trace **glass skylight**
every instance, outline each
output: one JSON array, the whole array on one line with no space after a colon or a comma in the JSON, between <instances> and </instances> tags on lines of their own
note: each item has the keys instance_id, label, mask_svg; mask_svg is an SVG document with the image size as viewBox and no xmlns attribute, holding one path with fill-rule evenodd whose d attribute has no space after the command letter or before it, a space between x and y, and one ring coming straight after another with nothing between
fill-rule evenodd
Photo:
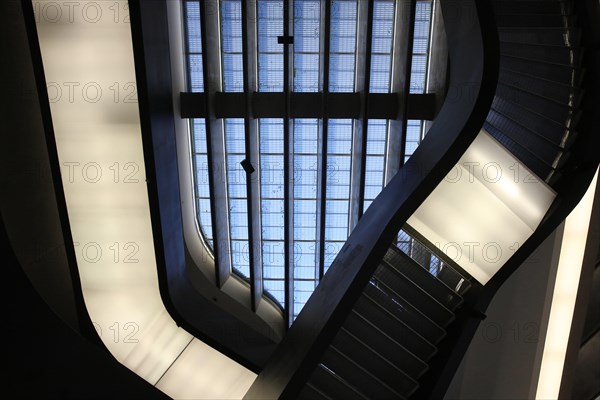
<instances>
[{"instance_id":1,"label":"glass skylight","mask_svg":"<svg viewBox=\"0 0 600 400\"><path fill-rule=\"evenodd\" d=\"M243 72L243 60L242 53L243 49L242 42L242 25L241 0L221 0L221 44L223 68L223 87L225 92L242 92L244 87Z\"/></svg>"},{"instance_id":2,"label":"glass skylight","mask_svg":"<svg viewBox=\"0 0 600 400\"><path fill-rule=\"evenodd\" d=\"M248 232L248 219L247 196L246 173L240 163L245 157L245 135L244 120L240 118L229 118L224 121L227 191L228 196L229 218L229 229L231 248L231 258L232 268L244 277L250 277L250 269Z\"/></svg>"},{"instance_id":3,"label":"glass skylight","mask_svg":"<svg viewBox=\"0 0 600 400\"><path fill-rule=\"evenodd\" d=\"M211 194L208 171L208 153L205 120L197 118L191 120L192 147L195 187L196 208L198 223L204 238L211 248L213 245L212 213L210 201ZM203 60L200 25L200 11L198 3L185 3L184 13L186 20L186 53L188 60L188 88L193 92L204 92Z\"/></svg>"},{"instance_id":4,"label":"glass skylight","mask_svg":"<svg viewBox=\"0 0 600 400\"><path fill-rule=\"evenodd\" d=\"M354 92L355 88L355 69L357 30L357 0L333 0L331 7L331 17L330 26L331 32L330 51L329 92Z\"/></svg>"},{"instance_id":5,"label":"glass skylight","mask_svg":"<svg viewBox=\"0 0 600 400\"><path fill-rule=\"evenodd\" d=\"M375 0L373 8L373 25L370 85L369 89L371 93L389 93L391 88L392 51L395 9L395 0ZM388 120L369 120L367 132L367 149L365 173L364 212L369 207L371 203L377 196L385 185L385 179L384 175L385 167L387 137L389 128Z\"/></svg>"},{"instance_id":6,"label":"glass skylight","mask_svg":"<svg viewBox=\"0 0 600 400\"><path fill-rule=\"evenodd\" d=\"M283 35L283 0L262 0L257 3L257 8L258 16L257 20L258 36L258 61L259 91L270 92L283 92L283 45L278 43L277 38Z\"/></svg>"},{"instance_id":7,"label":"glass skylight","mask_svg":"<svg viewBox=\"0 0 600 400\"><path fill-rule=\"evenodd\" d=\"M346 118L294 118L285 123L285 115L256 119L250 114L243 114L236 118L224 118L211 129L209 138L205 118L191 119L196 203L197 216L202 234L210 248L217 237L229 241L231 270L251 284L250 268L261 268L264 292L289 313L290 322L294 320L346 241L359 209L356 189L360 190L365 211L385 185L390 121L386 119L370 119L362 133L366 140L364 187L360 187L362 163L356 152L362 147L354 129L363 122ZM219 30L207 36L221 38L215 54L220 54L220 71L209 70L208 79L216 79L223 92L243 92L245 79L257 85L249 91L268 92L310 92L353 93L357 91L358 74L369 76L369 93L391 93L394 51L396 0L375 0L373 6L373 26L369 70L358 66L366 58L357 56L364 43L357 43L357 36L366 37L367 21L366 7L359 7L358 0L334 0L328 3L318 0L294 0L289 3L289 22L284 12L284 0L258 0L255 7L240 0L220 0L218 12L210 15L219 18ZM188 90L200 93L205 91L204 68L216 68L203 58L201 27L202 1L184 0ZM424 93L426 83L432 1L417 1L410 83L410 93ZM227 226L212 226L210 170L223 186L217 186L226 196L226 205L214 203L216 209L227 208ZM422 121L409 120L406 135L407 159L421 141ZM256 58L256 76L245 76L244 65L243 29L247 29L251 43L247 47ZM284 81L284 45L277 40L284 35L284 23L288 23L294 43L289 45L289 82ZM258 199L258 209L248 215L249 188ZM256 171L249 176L240 164L247 157ZM221 167L209 168L210 158L224 161ZM285 160L289 160L288 194L284 174ZM250 246L262 256L250 260ZM242 7L251 14L242 19ZM216 148L209 148L207 139L212 139ZM248 149L260 153L247 155ZM248 243L252 231L254 243ZM293 243L286 243L287 236Z\"/></svg>"},{"instance_id":8,"label":"glass skylight","mask_svg":"<svg viewBox=\"0 0 600 400\"><path fill-rule=\"evenodd\" d=\"M349 119L329 119L327 143L326 192L325 238L325 255L324 268L326 272L347 239L349 232L350 190L352 155L352 143L353 121Z\"/></svg>"},{"instance_id":9,"label":"glass skylight","mask_svg":"<svg viewBox=\"0 0 600 400\"><path fill-rule=\"evenodd\" d=\"M285 232L284 205L285 197L283 168L284 170L283 119L259 119L260 153L261 204L263 271L263 279L264 289L273 295L281 305L285 307L285 293L284 289L285 267L285 247L284 238Z\"/></svg>"},{"instance_id":10,"label":"glass skylight","mask_svg":"<svg viewBox=\"0 0 600 400\"><path fill-rule=\"evenodd\" d=\"M416 6L415 23L410 81L410 93L417 94L422 94L426 92L427 72L429 57L429 51L430 33L433 4L433 1L417 1ZM419 145L424 135L423 120L408 120L406 140L405 161L407 161Z\"/></svg>"},{"instance_id":11,"label":"glass skylight","mask_svg":"<svg viewBox=\"0 0 600 400\"><path fill-rule=\"evenodd\" d=\"M320 125L318 119L295 119L293 127L294 138L293 145L294 174L293 223L294 256L293 260L294 296L293 317L295 318L305 304L318 282L319 276L319 249L318 214L321 201L318 186L318 148L317 144L320 134Z\"/></svg>"},{"instance_id":12,"label":"glass skylight","mask_svg":"<svg viewBox=\"0 0 600 400\"><path fill-rule=\"evenodd\" d=\"M308 1L294 1L294 18L293 23L294 41L293 52L294 50L293 67L294 91L299 92L318 92L322 85L319 78L320 64L320 43L321 31L320 27L321 17L321 8L320 1L316 0Z\"/></svg>"}]
</instances>

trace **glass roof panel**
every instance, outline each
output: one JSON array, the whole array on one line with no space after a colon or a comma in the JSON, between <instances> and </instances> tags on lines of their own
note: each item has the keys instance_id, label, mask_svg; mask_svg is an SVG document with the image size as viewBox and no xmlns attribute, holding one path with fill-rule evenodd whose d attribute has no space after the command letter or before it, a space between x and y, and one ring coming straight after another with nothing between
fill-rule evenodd
<instances>
[{"instance_id":1,"label":"glass roof panel","mask_svg":"<svg viewBox=\"0 0 600 400\"><path fill-rule=\"evenodd\" d=\"M319 277L319 250L317 217L320 206L320 202L318 190L318 143L320 128L319 119L293 119L294 148L293 152L294 172L293 225L294 255L293 260L293 275L295 280L302 279L312 283L313 290L317 284ZM299 286L294 285L294 294L293 319L297 316L303 307L307 299L305 288L311 283L305 283Z\"/></svg>"},{"instance_id":2,"label":"glass roof panel","mask_svg":"<svg viewBox=\"0 0 600 400\"><path fill-rule=\"evenodd\" d=\"M251 222L260 230L260 237L256 238L261 254L264 291L284 307L290 307L291 319L295 319L319 281L320 261L323 257L326 271L346 240L350 230L350 209L357 210L349 190L359 181L352 174L353 163L360 161L354 153L355 119L290 119L289 149L284 148L284 122L282 118L265 118L257 120L259 153L255 164L260 192L260 209ZM331 92L355 92L357 79L357 33L367 27L356 0L332 0L330 21L323 21L324 2L319 0L296 0L291 3L293 13L289 28L294 38L290 60L291 90L297 92L323 92L324 64L323 22L330 25L329 84L326 89ZM230 242L232 270L246 279L250 276L247 175L239 163L246 158L245 118L225 118L219 132L212 131L211 137L224 145L228 218L227 230ZM276 42L283 33L283 0L257 0L256 5L256 46L257 76L249 78L256 81L258 91L283 92L283 45ZM242 31L242 0L220 0L219 5L219 32L213 32L213 36L220 35L222 90L226 92L243 92L244 86ZM390 93L391 85L396 0L374 0L369 89L370 93ZM193 162L197 218L204 238L212 247L211 190L209 179L209 152L206 121L197 117L191 121ZM364 206L365 211L384 186L389 132L389 120L368 120L366 135ZM184 1L188 90L195 92L205 91L201 22L201 1ZM417 4L410 81L410 93L425 93L427 80L432 1L418 0ZM406 160L422 140L423 121L409 120L406 135ZM292 199L286 198L283 169L285 151L289 151L291 165ZM291 304L285 304L286 256L291 264ZM285 201L289 204L291 226L286 226ZM289 233L294 245L285 246L285 228ZM325 208L324 227L320 226L321 205ZM322 245L325 254L318 254Z\"/></svg>"},{"instance_id":3,"label":"glass roof panel","mask_svg":"<svg viewBox=\"0 0 600 400\"><path fill-rule=\"evenodd\" d=\"M294 1L294 17L293 22L294 26L293 67L294 91L299 92L318 92L322 86L319 75L320 67L320 30L321 8L320 1L316 0Z\"/></svg>"},{"instance_id":4,"label":"glass roof panel","mask_svg":"<svg viewBox=\"0 0 600 400\"><path fill-rule=\"evenodd\" d=\"M355 60L357 28L357 0L333 0L331 8L330 37L330 55L329 88L329 92L354 92L355 88Z\"/></svg>"},{"instance_id":5,"label":"glass roof panel","mask_svg":"<svg viewBox=\"0 0 600 400\"><path fill-rule=\"evenodd\" d=\"M330 119L327 141L326 188L325 243L325 256L324 267L325 273L348 237L349 228L350 186L352 153L353 119Z\"/></svg>"},{"instance_id":6,"label":"glass roof panel","mask_svg":"<svg viewBox=\"0 0 600 400\"><path fill-rule=\"evenodd\" d=\"M263 275L269 279L264 281L264 289L271 293L284 308L286 306L284 292L278 289L282 286L285 275L285 249L284 242L285 234L284 201L285 197L284 184L284 178L283 131L283 119L264 119L259 119L260 180L261 192L261 211L263 270ZM271 292L271 288L276 288L275 292Z\"/></svg>"},{"instance_id":7,"label":"glass roof panel","mask_svg":"<svg viewBox=\"0 0 600 400\"><path fill-rule=\"evenodd\" d=\"M365 170L365 182L364 205L365 212L370 204L381 191L385 183L384 179L386 147L389 125L387 120L378 119L380 120L368 120L368 131L367 152Z\"/></svg>"},{"instance_id":8,"label":"glass roof panel","mask_svg":"<svg viewBox=\"0 0 600 400\"><path fill-rule=\"evenodd\" d=\"M242 92L244 87L243 73L242 42L242 29L241 0L221 0L221 43L223 67L223 90L226 92Z\"/></svg>"},{"instance_id":9,"label":"glass roof panel","mask_svg":"<svg viewBox=\"0 0 600 400\"><path fill-rule=\"evenodd\" d=\"M248 222L246 174L240 163L245 157L245 150L244 143L245 137L244 120L240 118L231 118L224 121L225 146L227 187L229 207L229 222L231 245L231 255L232 269L240 274L244 277L250 277L249 264Z\"/></svg>"},{"instance_id":10,"label":"glass roof panel","mask_svg":"<svg viewBox=\"0 0 600 400\"><path fill-rule=\"evenodd\" d=\"M259 78L258 87L259 91L268 92L283 92L283 45L278 43L278 37L283 35L283 0L260 0L257 4L258 20L257 18L258 40L258 72Z\"/></svg>"}]
</instances>

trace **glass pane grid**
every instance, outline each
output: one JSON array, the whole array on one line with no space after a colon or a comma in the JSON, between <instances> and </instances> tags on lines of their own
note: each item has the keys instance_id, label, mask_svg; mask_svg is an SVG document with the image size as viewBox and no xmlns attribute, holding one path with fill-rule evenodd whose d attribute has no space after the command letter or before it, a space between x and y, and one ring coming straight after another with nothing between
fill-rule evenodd
<instances>
[{"instance_id":1,"label":"glass pane grid","mask_svg":"<svg viewBox=\"0 0 600 400\"><path fill-rule=\"evenodd\" d=\"M318 282L319 239L318 228L318 213L321 200L317 198L319 179L318 171L320 123L318 119L298 119L292 121L293 198L292 203L294 225L291 232L294 241L292 318L297 316ZM259 155L261 244L263 266L264 290L285 307L285 286L284 203L283 160L283 119L261 119L259 123ZM325 266L327 270L347 239L349 224L353 120L329 120L325 173L326 177ZM245 158L244 119L225 119L225 156L232 268L245 277L249 276L249 254L246 174L239 163ZM322 90L320 78L321 3L317 0L296 0L293 4L293 90L299 92L317 92ZM355 92L358 9L357 0L332 0L331 14L329 92ZM260 91L283 91L283 45L277 44L277 36L283 35L283 0L258 0L257 5L257 35L258 87ZM390 93L394 20L396 2L392 0L375 0L370 73L370 93ZM220 0L220 24L224 92L243 91L244 81L242 45L241 0ZM197 119L192 122L194 172L197 215L203 235L210 244L213 239L205 120ZM368 122L364 198L364 210L368 207L383 188L388 130L388 120L372 120ZM417 1L410 84L410 93L425 93L432 1ZM184 1L189 89L194 92L204 92L203 59L199 1ZM406 140L406 160L421 142L422 121L409 120ZM440 266L432 260L432 269L437 270Z\"/></svg>"},{"instance_id":2,"label":"glass pane grid","mask_svg":"<svg viewBox=\"0 0 600 400\"><path fill-rule=\"evenodd\" d=\"M412 62L410 84L410 93L424 93L426 80L428 54L429 52L429 43L432 8L432 1L417 1L416 8L413 45Z\"/></svg>"},{"instance_id":3,"label":"glass pane grid","mask_svg":"<svg viewBox=\"0 0 600 400\"><path fill-rule=\"evenodd\" d=\"M326 192L325 241L325 269L326 271L348 237L349 229L350 181L351 176L353 120L341 119L330 119L327 141Z\"/></svg>"},{"instance_id":4,"label":"glass pane grid","mask_svg":"<svg viewBox=\"0 0 600 400\"><path fill-rule=\"evenodd\" d=\"M330 55L329 92L354 92L355 88L355 61L357 26L357 0L333 0L331 8L330 37Z\"/></svg>"},{"instance_id":5,"label":"glass pane grid","mask_svg":"<svg viewBox=\"0 0 600 400\"><path fill-rule=\"evenodd\" d=\"M429 59L429 49L430 33L433 5L433 1L417 1L416 6L412 59L410 81L410 93L415 94L422 94L426 92L427 72L428 74L427 66ZM408 160L420 144L422 139L424 124L422 120L408 120L407 125L405 155L404 163Z\"/></svg>"},{"instance_id":6,"label":"glass pane grid","mask_svg":"<svg viewBox=\"0 0 600 400\"><path fill-rule=\"evenodd\" d=\"M226 92L242 92L244 87L243 70L242 45L241 0L221 0L221 44L223 63L223 90Z\"/></svg>"},{"instance_id":7,"label":"glass pane grid","mask_svg":"<svg viewBox=\"0 0 600 400\"><path fill-rule=\"evenodd\" d=\"M203 61L200 23L200 7L198 2L186 2L184 7L186 30L187 35L185 39L186 45L186 50L188 74L188 88L193 92L204 92Z\"/></svg>"},{"instance_id":8,"label":"glass pane grid","mask_svg":"<svg viewBox=\"0 0 600 400\"><path fill-rule=\"evenodd\" d=\"M372 50L369 91L372 93L390 93L390 88L392 57L392 48L394 28L395 2L387 0L378 0L374 1L373 16Z\"/></svg>"},{"instance_id":9,"label":"glass pane grid","mask_svg":"<svg viewBox=\"0 0 600 400\"><path fill-rule=\"evenodd\" d=\"M204 119L193 119L191 126L191 134L194 139L192 143L193 162L194 174L197 218L201 232L204 238L212 248L213 233L212 231L211 208L210 202L211 194L209 179L208 158L206 143L206 127Z\"/></svg>"},{"instance_id":10,"label":"glass pane grid","mask_svg":"<svg viewBox=\"0 0 600 400\"><path fill-rule=\"evenodd\" d=\"M260 0L257 5L258 55L258 89L262 92L283 92L283 45L278 43L277 37L283 35L283 0Z\"/></svg>"},{"instance_id":11,"label":"glass pane grid","mask_svg":"<svg viewBox=\"0 0 600 400\"><path fill-rule=\"evenodd\" d=\"M317 146L320 128L318 119L293 119L294 135L293 143L294 177L293 218L294 256L293 262L294 290L293 296L294 302L292 318L296 317L308 299L318 282L319 273L318 238L317 212L321 201L317 197L318 175L317 171L318 159L318 150ZM298 281L302 279L302 284Z\"/></svg>"},{"instance_id":12,"label":"glass pane grid","mask_svg":"<svg viewBox=\"0 0 600 400\"><path fill-rule=\"evenodd\" d=\"M228 198L230 239L232 268L246 278L250 277L249 266L248 218L247 205L247 196L246 175L240 163L245 157L244 146L240 145L245 142L245 133L244 120L240 118L234 119L225 119L224 123L225 135L225 146L227 186Z\"/></svg>"},{"instance_id":13,"label":"glass pane grid","mask_svg":"<svg viewBox=\"0 0 600 400\"><path fill-rule=\"evenodd\" d=\"M294 53L293 66L294 92L318 92L320 88L319 76L320 52L320 1L296 1L294 4L294 44L293 49Z\"/></svg>"},{"instance_id":14,"label":"glass pane grid","mask_svg":"<svg viewBox=\"0 0 600 400\"><path fill-rule=\"evenodd\" d=\"M384 177L385 165L386 147L389 124L387 120L368 120L367 149L365 168L365 181L363 209L365 212L372 202L382 190L384 186Z\"/></svg>"},{"instance_id":15,"label":"glass pane grid","mask_svg":"<svg viewBox=\"0 0 600 400\"><path fill-rule=\"evenodd\" d=\"M282 307L286 308L284 284L285 270L285 247L284 243L285 233L284 203L285 197L283 172L284 168L283 119L265 119L259 119L260 182L261 192L261 208L260 213L261 217L263 261L263 277L269 279L264 284L264 289L270 293L279 303Z\"/></svg>"}]
</instances>

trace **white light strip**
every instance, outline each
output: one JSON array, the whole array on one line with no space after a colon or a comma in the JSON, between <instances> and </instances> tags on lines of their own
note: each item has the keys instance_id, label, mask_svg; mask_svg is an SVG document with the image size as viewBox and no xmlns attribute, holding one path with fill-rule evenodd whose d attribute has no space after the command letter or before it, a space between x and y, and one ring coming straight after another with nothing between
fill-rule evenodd
<instances>
[{"instance_id":1,"label":"white light strip","mask_svg":"<svg viewBox=\"0 0 600 400\"><path fill-rule=\"evenodd\" d=\"M199 399L206 398L241 398L257 375L198 340L178 326L165 309L160 296L144 165L128 2L124 0L104 1L61 2L33 1L39 38L68 213L74 242L85 305L103 343L118 361L169 395ZM209 371L210 365L219 365L218 374ZM180 379L181 374L194 379Z\"/></svg>"},{"instance_id":2,"label":"white light strip","mask_svg":"<svg viewBox=\"0 0 600 400\"><path fill-rule=\"evenodd\" d=\"M566 219L551 307L546 337L543 352L540 373L537 384L536 399L558 399L565 359L579 283L584 254L589 227L598 175L598 170L596 174L582 200Z\"/></svg>"}]
</instances>

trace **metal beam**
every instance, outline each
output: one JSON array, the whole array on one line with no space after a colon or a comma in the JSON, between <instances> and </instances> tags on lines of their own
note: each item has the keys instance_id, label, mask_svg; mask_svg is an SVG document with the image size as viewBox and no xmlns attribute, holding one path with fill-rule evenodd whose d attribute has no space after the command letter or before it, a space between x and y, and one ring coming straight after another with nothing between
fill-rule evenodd
<instances>
[{"instance_id":1,"label":"metal beam","mask_svg":"<svg viewBox=\"0 0 600 400\"><path fill-rule=\"evenodd\" d=\"M320 200L320 205L318 219L318 226L319 234L317 240L319 240L319 252L318 256L319 260L318 266L319 270L319 281L323 278L324 273L325 251L326 202L327 164L327 136L328 130L327 103L321 102L323 116L322 123L322 129L320 141L321 157L318 162L320 163L318 172L319 184L317 190L317 196ZM326 97L329 92L329 75L330 53L330 45L331 29L330 25L331 15L331 1L324 1L323 17L321 19L321 30L323 33L321 58L323 58L323 84L322 91Z\"/></svg>"},{"instance_id":2,"label":"metal beam","mask_svg":"<svg viewBox=\"0 0 600 400\"><path fill-rule=\"evenodd\" d=\"M440 2L434 0L432 7L431 38L429 52L429 65L426 92L428 93L435 94L435 105L434 116L438 113L441 108L445 98L447 87L447 79L448 51L445 28L443 18L441 19ZM432 121L425 121L424 134L426 134L432 125Z\"/></svg>"},{"instance_id":3,"label":"metal beam","mask_svg":"<svg viewBox=\"0 0 600 400\"><path fill-rule=\"evenodd\" d=\"M245 147L246 159L254 168L255 172L246 174L248 226L248 248L251 294L251 310L256 311L263 294L261 233L260 202L260 179L258 179L258 162L259 146L257 121L252 114L251 96L246 96L244 104ZM256 30L257 3L242 0L242 37L244 84L244 93L249 94L257 89L257 67L256 63L257 55Z\"/></svg>"},{"instance_id":4,"label":"metal beam","mask_svg":"<svg viewBox=\"0 0 600 400\"><path fill-rule=\"evenodd\" d=\"M219 18L209 17L209 12L219 14L218 2L214 0L200 1L200 12L203 59L204 87L205 91L204 114L206 121L208 171L209 183L211 190L211 215L213 230L213 247L215 259L215 276L218 287L222 287L231 272L231 254L230 249L227 196L227 191L225 175L226 166L225 157L223 120L216 118L213 105L216 93L222 91L222 71L220 65L221 56Z\"/></svg>"},{"instance_id":5,"label":"metal beam","mask_svg":"<svg viewBox=\"0 0 600 400\"><path fill-rule=\"evenodd\" d=\"M405 71L404 94L406 100L410 91L410 79L412 64L412 59L414 36L416 5L416 0L411 0L409 10L408 33L407 37L406 62ZM402 127L402 136L400 146L400 157L398 167L400 168L404 165L406 152L406 143L407 123L408 119L407 112L407 101L403 102L404 107L402 111L405 117L401 119Z\"/></svg>"},{"instance_id":6,"label":"metal beam","mask_svg":"<svg viewBox=\"0 0 600 400\"><path fill-rule=\"evenodd\" d=\"M293 245L293 204L294 186L292 182L291 165L290 165L294 158L289 155L293 152L292 142L290 138L291 131L290 126L290 91L291 81L290 70L291 56L289 46L293 43L293 39L290 35L290 13L294 13L289 0L283 0L283 71L284 117L283 119L284 175L284 279L285 283L284 288L285 303L284 311L285 319L289 326L292 322L294 299L293 258L294 258Z\"/></svg>"},{"instance_id":7,"label":"metal beam","mask_svg":"<svg viewBox=\"0 0 600 400\"><path fill-rule=\"evenodd\" d=\"M371 105L366 114L368 118L387 119L396 119L399 114L398 93L354 93L288 92L289 98L289 118L325 118L358 119L364 115L362 104L365 99ZM252 93L232 92L216 92L214 96L214 104L212 104L216 118L244 118L246 114L245 102L249 97L251 114L253 118L283 118L285 114L285 92L256 92ZM206 118L206 113L204 104L207 100L206 93L198 92L194 93L184 92L180 96L181 102L180 113L182 118ZM408 102L410 103L419 100L412 97L421 95L412 95ZM327 103L327 108L323 109L323 103Z\"/></svg>"},{"instance_id":8,"label":"metal beam","mask_svg":"<svg viewBox=\"0 0 600 400\"><path fill-rule=\"evenodd\" d=\"M354 183L358 181L358 185L355 189L358 195L357 197L351 196L357 200L356 209L356 221L350 225L352 229L362 216L364 209L364 196L365 190L366 168L368 133L368 119L369 101L370 81L372 46L373 20L374 18L374 0L369 0L367 10L366 42L364 68L364 84L363 88L364 98L362 106L362 117L361 122L362 134L360 138L360 165L357 172L358 177L353 179Z\"/></svg>"}]
</instances>

